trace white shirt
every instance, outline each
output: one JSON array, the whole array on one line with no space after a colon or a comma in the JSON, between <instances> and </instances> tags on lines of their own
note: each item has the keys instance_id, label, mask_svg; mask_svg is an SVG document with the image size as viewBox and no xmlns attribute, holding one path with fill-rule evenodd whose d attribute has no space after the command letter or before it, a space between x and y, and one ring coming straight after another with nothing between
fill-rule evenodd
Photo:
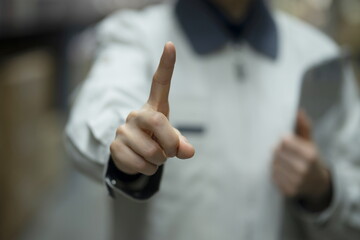
<instances>
[{"instance_id":1,"label":"white shirt","mask_svg":"<svg viewBox=\"0 0 360 240\"><path fill-rule=\"evenodd\" d=\"M298 210L286 221L289 209L271 179L271 164L273 150L283 136L292 132L299 99L300 83L303 74L308 67L338 54L337 47L326 37L305 24L282 13L274 14L281 42L278 58L274 61L256 52L246 42L236 45L230 44L215 53L204 56L196 55L173 14L173 5L162 4L139 11L128 10L116 13L101 23L98 30L99 46L97 59L75 102L66 131L70 151L79 165L89 173L101 179L110 154L109 147L115 136L116 128L123 123L130 111L141 108L148 97L152 76L157 66L164 43L169 40L173 41L177 49L177 60L170 93L170 120L174 127L183 126L193 126L203 128L203 133L183 133L196 148L196 156L188 160L169 159L165 165L160 191L143 204L127 198L117 198L114 202L114 239L175 240L202 239L213 240L253 239L257 240L302 239L307 235L309 239L335 239L339 236L359 236L360 219L359 215L360 207L360 190L359 165L355 166L354 162L360 163L358 155L348 154L347 150L339 154L339 174L334 170L335 199L329 209L320 215L312 216ZM342 144L348 144L349 139L359 142L359 121L357 97L348 97L352 122L347 130L341 125L340 133L345 131ZM239 78L238 65L243 71L243 76ZM345 170L348 178L342 177Z\"/></svg>"}]
</instances>

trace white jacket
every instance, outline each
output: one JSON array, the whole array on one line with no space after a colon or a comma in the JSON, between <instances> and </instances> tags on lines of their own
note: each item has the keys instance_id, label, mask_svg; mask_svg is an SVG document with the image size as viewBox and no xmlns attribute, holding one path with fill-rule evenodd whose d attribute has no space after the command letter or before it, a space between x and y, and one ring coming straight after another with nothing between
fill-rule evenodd
<instances>
[{"instance_id":1,"label":"white jacket","mask_svg":"<svg viewBox=\"0 0 360 240\"><path fill-rule=\"evenodd\" d=\"M126 197L114 199L114 239L139 240L185 240L194 239L219 240L338 239L360 239L360 136L360 115L357 91L349 79L344 98L345 115L333 117L330 123L332 131L325 132L325 139L333 139L322 152L331 159L326 159L332 170L334 185L334 197L330 207L322 213L313 215L286 203L271 180L270 171L273 150L283 136L292 132L299 99L300 83L303 74L308 67L339 54L337 47L326 37L305 24L282 13L275 13L275 21L279 30L280 42L279 57L275 60L271 60L254 51L246 42L231 44L212 54L201 56L195 53L175 17L172 4L161 4L139 11L128 10L116 13L101 23L98 29L98 53L96 61L75 102L66 130L68 149L79 166L89 174L101 180L110 155L109 147L115 136L116 128L123 123L130 111L138 109L144 104L148 96L152 76L157 66L164 43L169 40L173 41L177 49L177 60L170 95L170 120L175 127L183 126L198 127L203 131L183 133L196 148L196 156L189 160L169 159L165 166L159 192L146 202L140 203ZM239 79L235 66L241 66L243 76Z\"/></svg>"}]
</instances>

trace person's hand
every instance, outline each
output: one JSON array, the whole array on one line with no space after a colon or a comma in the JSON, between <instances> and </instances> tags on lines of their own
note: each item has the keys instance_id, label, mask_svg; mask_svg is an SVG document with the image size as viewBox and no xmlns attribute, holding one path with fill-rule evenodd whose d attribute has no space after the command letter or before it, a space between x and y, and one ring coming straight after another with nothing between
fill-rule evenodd
<instances>
[{"instance_id":1,"label":"person's hand","mask_svg":"<svg viewBox=\"0 0 360 240\"><path fill-rule=\"evenodd\" d=\"M168 119L169 111L169 104L168 100L170 85L176 58L175 46L169 41L165 46L158 68L153 77L150 93L147 103L139 110L133 111L127 116L126 123L117 128L115 139L110 146L111 155L117 168L127 174L135 174L140 173L149 176L155 174L159 166L163 165L168 157L177 157L181 159L191 158L195 151L193 147L177 129L173 128Z\"/></svg>"},{"instance_id":2,"label":"person's hand","mask_svg":"<svg viewBox=\"0 0 360 240\"><path fill-rule=\"evenodd\" d=\"M282 193L289 198L295 198L303 201L305 207L312 211L320 211L325 209L330 204L332 192L331 179L330 173L323 163L318 150L311 136L311 125L309 119L303 111L299 111L297 116L296 135L286 136L280 143L276 149L274 154L274 158L272 166L272 175L274 181Z\"/></svg>"}]
</instances>

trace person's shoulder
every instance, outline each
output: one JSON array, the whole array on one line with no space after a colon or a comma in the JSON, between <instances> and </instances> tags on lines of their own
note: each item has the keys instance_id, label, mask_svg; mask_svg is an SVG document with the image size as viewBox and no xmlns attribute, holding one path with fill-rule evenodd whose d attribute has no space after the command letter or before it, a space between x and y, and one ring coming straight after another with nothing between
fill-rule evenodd
<instances>
[{"instance_id":1,"label":"person's shoulder","mask_svg":"<svg viewBox=\"0 0 360 240\"><path fill-rule=\"evenodd\" d=\"M123 39L138 37L142 37L145 33L152 30L156 28L162 28L163 23L169 22L172 10L172 5L167 3L162 3L149 6L142 9L122 9L117 11L110 15L98 24L97 29L98 35L104 38L110 37L115 38L119 37Z\"/></svg>"},{"instance_id":2,"label":"person's shoulder","mask_svg":"<svg viewBox=\"0 0 360 240\"><path fill-rule=\"evenodd\" d=\"M277 10L276 14L276 19L282 41L288 48L293 50L299 56L301 56L308 60L308 61L317 62L327 58L331 58L339 54L340 49L336 43L326 35L309 24L295 17Z\"/></svg>"}]
</instances>

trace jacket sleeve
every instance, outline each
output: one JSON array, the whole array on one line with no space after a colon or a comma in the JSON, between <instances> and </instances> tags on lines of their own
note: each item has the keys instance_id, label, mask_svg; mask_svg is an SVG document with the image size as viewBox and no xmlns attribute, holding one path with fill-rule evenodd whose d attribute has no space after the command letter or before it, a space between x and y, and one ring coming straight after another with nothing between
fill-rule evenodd
<instances>
[{"instance_id":1,"label":"jacket sleeve","mask_svg":"<svg viewBox=\"0 0 360 240\"><path fill-rule=\"evenodd\" d=\"M318 214L312 214L299 207L294 207L295 214L303 225L305 232L309 239L318 240L344 239L345 240L360 239L360 109L358 88L352 71L348 65L344 71L345 79L343 90L342 102L339 108L325 126L326 134L322 137L327 141L325 149L321 149L325 156L331 172L333 185L333 198L331 204L325 211Z\"/></svg>"},{"instance_id":2,"label":"jacket sleeve","mask_svg":"<svg viewBox=\"0 0 360 240\"><path fill-rule=\"evenodd\" d=\"M152 61L142 42L144 38L138 26L140 24L131 11L123 11L108 18L99 25L97 31L97 56L91 71L76 96L65 132L65 144L70 155L78 168L90 176L100 181L104 181L104 174L109 172L113 174L117 171L107 171L108 166L114 166L109 164L110 152L109 147L115 136L117 127L124 123L127 116L133 110L139 109L145 102L150 88L152 67Z\"/></svg>"}]
</instances>

